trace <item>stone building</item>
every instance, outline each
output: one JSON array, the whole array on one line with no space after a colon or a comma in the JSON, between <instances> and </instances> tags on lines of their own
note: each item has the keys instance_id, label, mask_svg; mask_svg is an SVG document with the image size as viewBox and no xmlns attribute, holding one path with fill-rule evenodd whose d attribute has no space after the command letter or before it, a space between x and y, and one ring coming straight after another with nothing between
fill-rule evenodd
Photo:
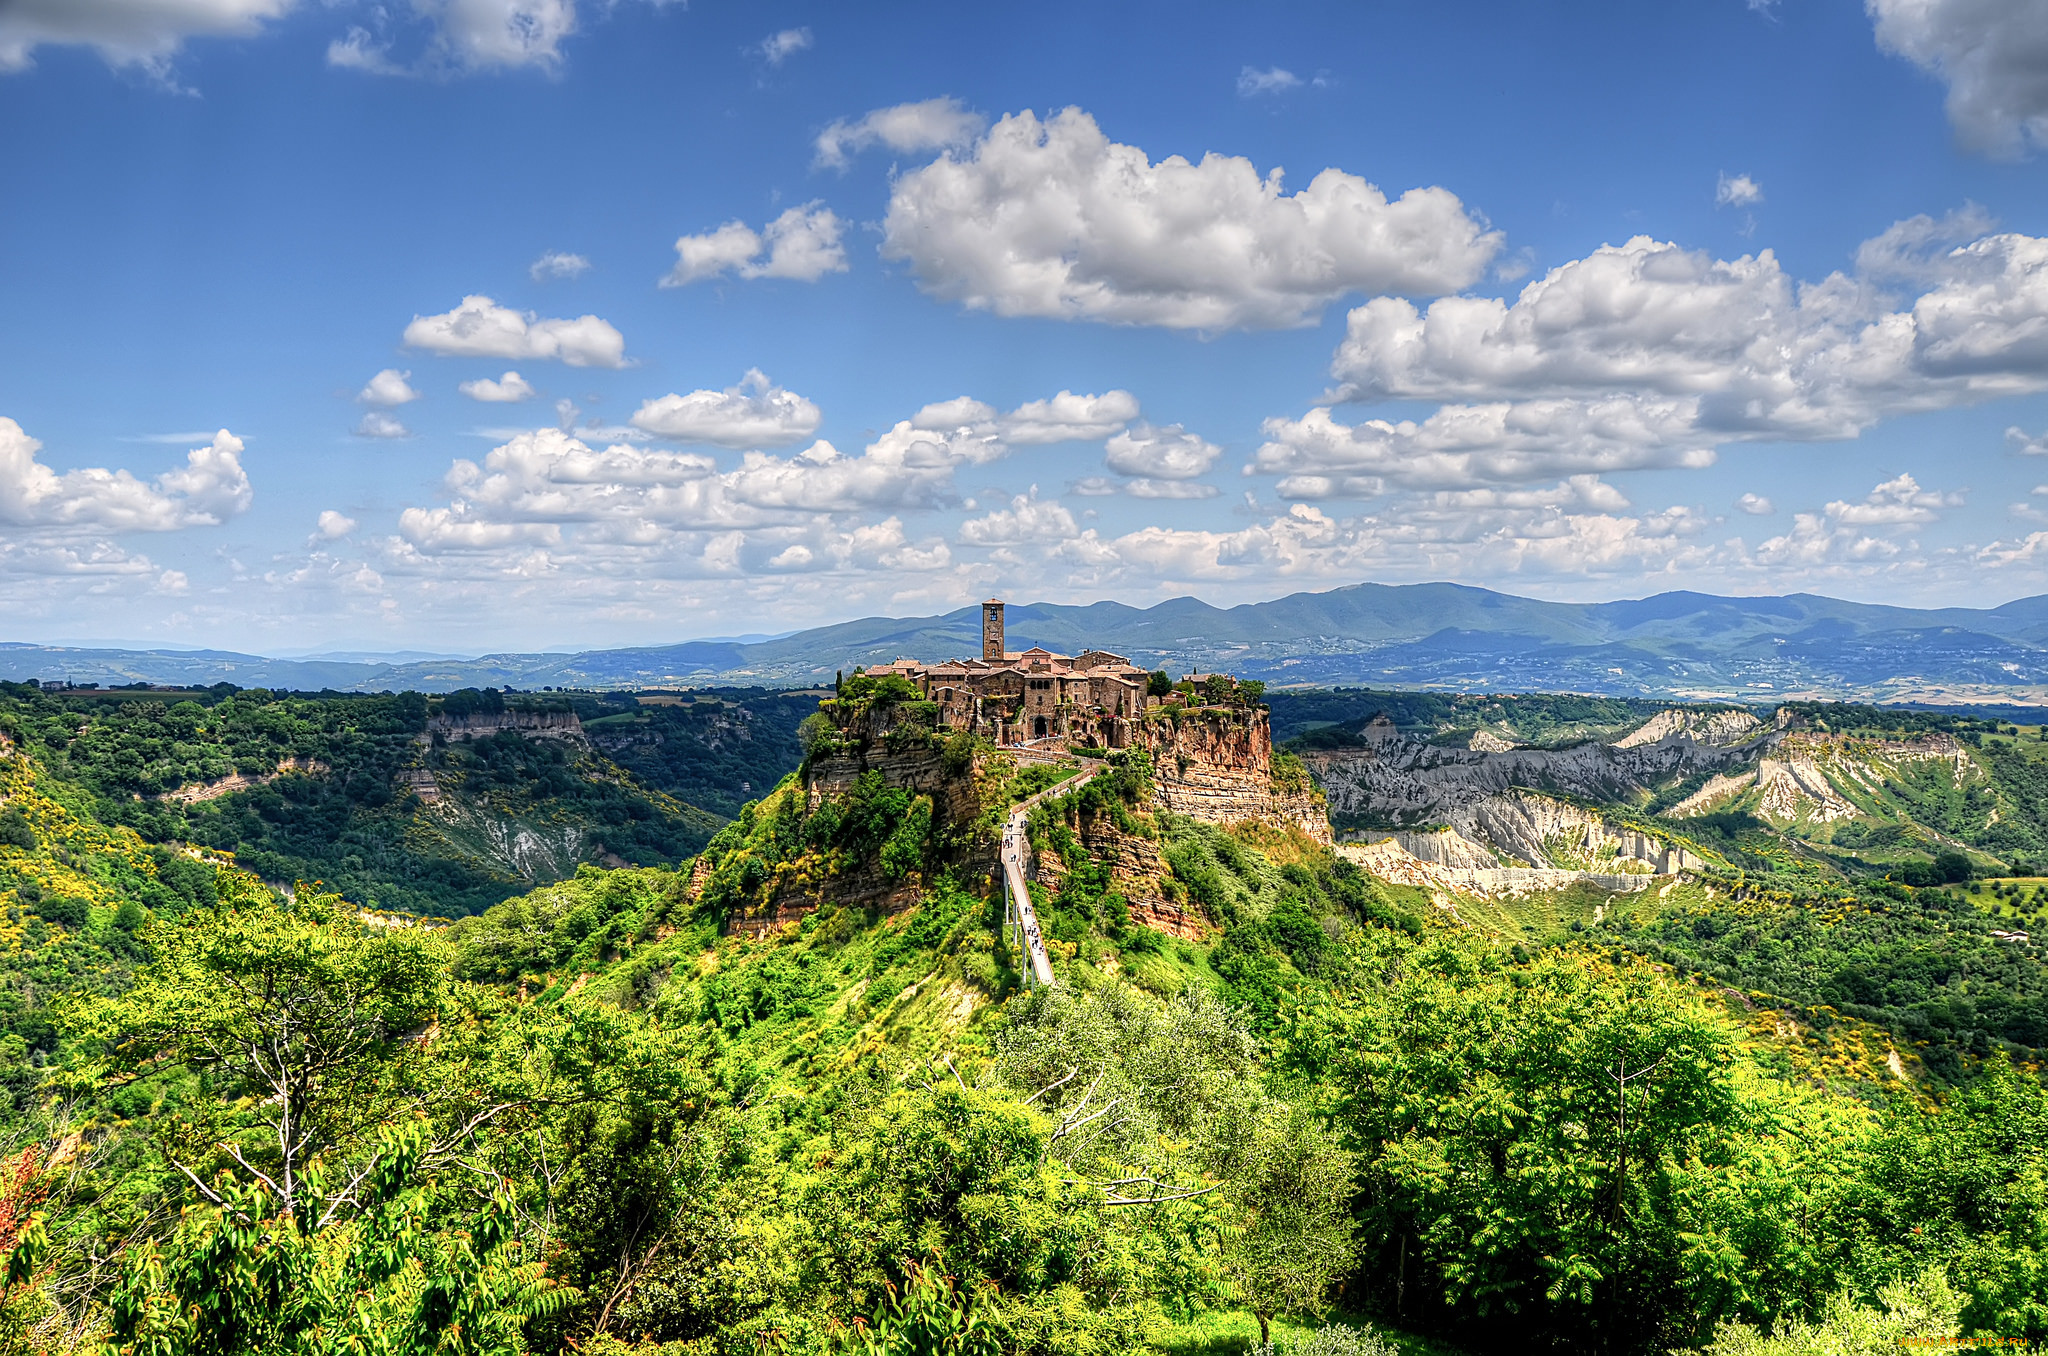
<instances>
[{"instance_id":1,"label":"stone building","mask_svg":"<svg viewBox=\"0 0 2048 1356\"><path fill-rule=\"evenodd\" d=\"M939 705L939 728L972 731L1003 745L1044 741L1118 748L1131 744L1131 722L1141 720L1147 707L1147 672L1124 657L1097 649L1069 657L1037 646L1019 652L1006 649L1003 602L991 599L983 605L982 656L930 664L907 658L866 670L870 676L898 675L915 684L924 698Z\"/></svg>"}]
</instances>

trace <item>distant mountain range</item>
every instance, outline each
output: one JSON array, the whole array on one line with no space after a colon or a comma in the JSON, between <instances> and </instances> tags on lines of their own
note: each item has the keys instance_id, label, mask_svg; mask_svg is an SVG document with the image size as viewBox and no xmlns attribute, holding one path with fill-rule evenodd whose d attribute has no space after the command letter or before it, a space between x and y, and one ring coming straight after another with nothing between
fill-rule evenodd
<instances>
[{"instance_id":1,"label":"distant mountain range","mask_svg":"<svg viewBox=\"0 0 2048 1356\"><path fill-rule=\"evenodd\" d=\"M1013 649L1037 643L1068 654L1097 646L1171 672L1222 670L1280 685L1407 687L1476 691L1556 691L1754 701L1797 696L1937 704L1994 701L2048 704L2048 594L1989 609L1921 609L1854 603L1809 594L1746 598L1679 592L1601 604L1554 603L1442 583L1402 586L1363 584L1222 609L1185 597L1153 606L1018 604L1007 611ZM486 687L800 686L830 682L835 673L904 656L937 659L979 652L979 609L971 607L932 617L862 619L764 640L696 641L638 648L393 662L362 656L284 660L220 651L151 651L0 644L0 678L123 684L135 682L360 691Z\"/></svg>"}]
</instances>

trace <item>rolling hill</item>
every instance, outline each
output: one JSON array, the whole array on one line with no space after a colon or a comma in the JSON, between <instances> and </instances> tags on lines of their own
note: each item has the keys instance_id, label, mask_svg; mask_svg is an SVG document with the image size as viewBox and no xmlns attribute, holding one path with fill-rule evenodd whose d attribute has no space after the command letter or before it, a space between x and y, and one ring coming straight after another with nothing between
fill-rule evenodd
<instances>
[{"instance_id":1,"label":"rolling hill","mask_svg":"<svg viewBox=\"0 0 2048 1356\"><path fill-rule=\"evenodd\" d=\"M1458 584L1360 585L1223 608L1185 597L1142 608L1106 601L1087 605L1015 604L1007 614L1012 640L1072 653L1095 645L1128 654L1140 664L1180 672L1221 668L1281 686L1359 685L1493 691L1559 691L1719 700L1803 697L1933 703L2048 701L2048 594L1985 609L1920 609L1843 601L1813 594L1742 598L1683 592L1597 604L1545 602ZM823 683L840 671L910 655L933 658L974 652L979 643L979 609L964 608L932 617L864 618L762 641L706 641L573 653L511 653L399 663L333 660L279 660L221 651L92 650L21 644L0 645L0 679L205 686L221 682L302 690L446 692L464 687L609 688L735 684L794 687Z\"/></svg>"}]
</instances>

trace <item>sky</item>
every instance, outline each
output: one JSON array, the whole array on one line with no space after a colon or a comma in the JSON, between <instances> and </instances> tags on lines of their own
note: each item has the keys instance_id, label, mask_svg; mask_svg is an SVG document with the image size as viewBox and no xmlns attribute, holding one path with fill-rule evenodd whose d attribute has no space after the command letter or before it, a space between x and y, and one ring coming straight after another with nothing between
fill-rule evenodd
<instances>
[{"instance_id":1,"label":"sky","mask_svg":"<svg viewBox=\"0 0 2048 1356\"><path fill-rule=\"evenodd\" d=\"M1458 581L1536 597L1591 601L1681 589L1983 607L2048 590L2048 8L2033 0L1697 0L1676 3L879 4L645 0L0 0L0 639L222 647L277 654L353 649L445 652L655 644L1009 600L1237 603L1360 582Z\"/></svg>"}]
</instances>

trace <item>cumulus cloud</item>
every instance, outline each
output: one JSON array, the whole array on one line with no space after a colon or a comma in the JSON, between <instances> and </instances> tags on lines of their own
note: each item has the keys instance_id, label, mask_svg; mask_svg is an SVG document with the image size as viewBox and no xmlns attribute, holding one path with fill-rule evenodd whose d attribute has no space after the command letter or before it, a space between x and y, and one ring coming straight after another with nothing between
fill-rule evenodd
<instances>
[{"instance_id":1,"label":"cumulus cloud","mask_svg":"<svg viewBox=\"0 0 2048 1356\"><path fill-rule=\"evenodd\" d=\"M417 400L421 394L409 384L410 373L388 368L376 373L357 396L358 402L379 407L388 408Z\"/></svg>"},{"instance_id":2,"label":"cumulus cloud","mask_svg":"<svg viewBox=\"0 0 2048 1356\"><path fill-rule=\"evenodd\" d=\"M1503 418L1517 435L1502 451L1542 452L1521 474L1546 475L1574 463L1589 471L1634 465L1705 465L1715 444L1745 440L1818 440L1850 438L1888 414L1945 408L2048 388L2048 239L1994 233L1949 246L1944 239L1982 216L1971 212L1939 223L1921 217L1889 230L1858 253L1869 271L1802 285L1789 277L1769 250L1728 262L1642 236L1552 269L1511 300L1449 296L1420 309L1404 299L1379 297L1353 310L1332 366L1336 399L1480 400L1484 405L1447 404L1420 427ZM1398 475L1388 459L1365 456L1367 437L1344 454ZM1902 305L1891 289L1903 282L1918 294ZM1406 436L1407 425L1385 425L1373 437ZM1263 457L1264 469L1283 470L1278 453Z\"/></svg>"},{"instance_id":3,"label":"cumulus cloud","mask_svg":"<svg viewBox=\"0 0 2048 1356\"><path fill-rule=\"evenodd\" d=\"M188 451L185 464L146 482L125 469L84 468L59 474L36 459L43 444L28 435L12 418L0 417L0 522L27 529L91 528L109 531L164 531L219 524L248 508L254 495L240 460L244 443L223 428L208 445Z\"/></svg>"},{"instance_id":4,"label":"cumulus cloud","mask_svg":"<svg viewBox=\"0 0 2048 1356\"><path fill-rule=\"evenodd\" d=\"M1027 493L1013 497L1007 507L961 523L959 538L963 544L978 546L997 546L1064 541L1077 535L1078 527L1070 511L1056 501L1038 499L1037 486L1033 485Z\"/></svg>"},{"instance_id":5,"label":"cumulus cloud","mask_svg":"<svg viewBox=\"0 0 2048 1356\"><path fill-rule=\"evenodd\" d=\"M1112 538L1089 529L1057 546L1056 557L1074 571L1075 580L1099 587L1137 584L1162 589L1240 581L1356 579L1366 577L1495 577L1522 574L1629 577L1678 576L1725 557L1724 550L1702 539L1711 521L1685 507L1631 515L1620 495L1590 476L1535 492L1467 491L1415 497L1394 511L1338 519L1316 505L1295 504L1285 514L1232 531L1148 527Z\"/></svg>"},{"instance_id":6,"label":"cumulus cloud","mask_svg":"<svg viewBox=\"0 0 2048 1356\"><path fill-rule=\"evenodd\" d=\"M1710 441L1692 433L1689 404L1679 400L1617 396L1586 400L1555 399L1444 405L1422 421L1374 419L1348 426L1326 408L1313 409L1299 419L1271 418L1263 426L1265 437L1248 470L1282 477L1279 490L1285 498L1370 497L1393 485L1413 489L1454 489L1487 484L1522 483L1557 476L1671 466L1704 467L1716 459Z\"/></svg>"},{"instance_id":7,"label":"cumulus cloud","mask_svg":"<svg viewBox=\"0 0 2048 1356\"><path fill-rule=\"evenodd\" d=\"M1139 414L1140 406L1134 394L1117 388L1101 394L1078 394L1064 389L1052 397L1026 402L1006 414L977 399L965 396L926 405L908 422L920 430L967 430L995 445L1042 445L1101 439L1118 431Z\"/></svg>"},{"instance_id":8,"label":"cumulus cloud","mask_svg":"<svg viewBox=\"0 0 2048 1356\"><path fill-rule=\"evenodd\" d=\"M789 57L814 46L811 28L800 27L781 30L760 41L755 50L770 67L778 67Z\"/></svg>"},{"instance_id":9,"label":"cumulus cloud","mask_svg":"<svg viewBox=\"0 0 2048 1356\"><path fill-rule=\"evenodd\" d=\"M1089 114L1072 107L1042 122L1030 111L1005 117L969 148L896 178L884 224L883 255L909 263L922 288L936 297L1007 316L1037 316L1211 331L1311 325L1327 304L1348 292L1437 295L1476 282L1501 246L1501 234L1486 230L1447 189L1418 187L1390 202L1375 185L1337 169L1325 169L1300 193L1284 193L1279 170L1262 176L1249 160L1210 153L1195 165L1176 155L1154 164L1140 148L1110 142Z\"/></svg>"},{"instance_id":10,"label":"cumulus cloud","mask_svg":"<svg viewBox=\"0 0 2048 1356\"><path fill-rule=\"evenodd\" d=\"M404 345L444 356L486 357L519 360L559 360L571 366L625 367L624 338L616 328L593 314L573 319L543 319L500 306L487 296L471 295L448 313L415 317L402 334Z\"/></svg>"},{"instance_id":11,"label":"cumulus cloud","mask_svg":"<svg viewBox=\"0 0 2048 1356\"><path fill-rule=\"evenodd\" d=\"M596 542L652 548L666 532L810 531L822 520L853 511L933 508L951 502L954 471L995 460L1007 450L991 429L973 425L923 429L904 419L853 455L821 439L789 457L748 450L737 467L722 472L710 456L620 444L597 449L569 428L520 431L479 461L456 460L443 485L451 500L445 506L408 508L400 519L400 534L410 550L423 553L588 546ZM701 418L676 415L676 427L691 427L738 445L747 422L786 438L792 420L815 422L815 408L750 372L748 381L728 392L707 392ZM844 552L819 536L805 545L822 559L839 559ZM903 548L930 556L933 542L910 543Z\"/></svg>"},{"instance_id":12,"label":"cumulus cloud","mask_svg":"<svg viewBox=\"0 0 2048 1356\"><path fill-rule=\"evenodd\" d=\"M1255 97L1259 95L1281 93L1301 86L1302 80L1288 70L1275 66L1261 70L1248 65L1243 67L1237 79L1237 92L1242 97Z\"/></svg>"},{"instance_id":13,"label":"cumulus cloud","mask_svg":"<svg viewBox=\"0 0 2048 1356\"><path fill-rule=\"evenodd\" d=\"M580 254L556 251L549 251L537 258L529 267L529 275L535 282L553 279L575 278L591 268L590 260Z\"/></svg>"},{"instance_id":14,"label":"cumulus cloud","mask_svg":"<svg viewBox=\"0 0 2048 1356\"><path fill-rule=\"evenodd\" d=\"M1839 567L1885 562L1901 556L1911 545L1901 539L1907 530L1937 521L1943 509L1961 505L1962 495L1924 490L1909 473L1876 485L1861 501L1831 500L1820 513L1796 513L1790 530L1759 545L1755 554L1757 562L1768 567L1795 568L1828 573Z\"/></svg>"},{"instance_id":15,"label":"cumulus cloud","mask_svg":"<svg viewBox=\"0 0 2048 1356\"><path fill-rule=\"evenodd\" d=\"M403 439L410 436L410 431L401 421L381 411L371 410L364 414L355 431L358 436L373 439L388 440Z\"/></svg>"},{"instance_id":16,"label":"cumulus cloud","mask_svg":"<svg viewBox=\"0 0 2048 1356\"><path fill-rule=\"evenodd\" d=\"M1764 202L1764 195L1760 185L1748 174L1732 175L1722 172L1718 180L1715 196L1716 206L1750 207Z\"/></svg>"},{"instance_id":17,"label":"cumulus cloud","mask_svg":"<svg viewBox=\"0 0 2048 1356\"><path fill-rule=\"evenodd\" d=\"M1962 142L1975 149L2001 155L2014 155L2048 146L2048 10L2032 0L1866 0L1880 48L1909 60L1942 80L1948 89L1947 113Z\"/></svg>"},{"instance_id":18,"label":"cumulus cloud","mask_svg":"<svg viewBox=\"0 0 2048 1356\"><path fill-rule=\"evenodd\" d=\"M1026 403L996 420L1005 442L1017 445L1040 445L1074 441L1092 441L1114 435L1139 414L1139 402L1130 392L1116 388L1100 395L1075 393L1063 389L1051 398Z\"/></svg>"},{"instance_id":19,"label":"cumulus cloud","mask_svg":"<svg viewBox=\"0 0 2048 1356\"><path fill-rule=\"evenodd\" d=\"M480 378L462 382L457 388L460 393L473 400L488 403L519 403L536 395L534 387L516 371L507 371L499 379Z\"/></svg>"},{"instance_id":20,"label":"cumulus cloud","mask_svg":"<svg viewBox=\"0 0 2048 1356\"><path fill-rule=\"evenodd\" d=\"M900 153L913 153L965 145L981 131L986 120L950 96L873 110L859 119L834 121L819 134L814 145L814 166L845 169L852 155L878 145Z\"/></svg>"},{"instance_id":21,"label":"cumulus cloud","mask_svg":"<svg viewBox=\"0 0 2048 1356\"><path fill-rule=\"evenodd\" d=\"M331 541L346 537L355 530L358 525L357 521L335 510L322 510L318 516L316 532L319 538Z\"/></svg>"},{"instance_id":22,"label":"cumulus cloud","mask_svg":"<svg viewBox=\"0 0 2048 1356\"><path fill-rule=\"evenodd\" d=\"M478 462L459 459L444 480L447 504L406 508L384 562L387 570L414 572L458 568L526 578L667 575L743 577L748 571L860 570L924 572L944 568L952 557L941 538L912 539L897 516L871 523L845 522L845 515L869 507L928 507L940 500L953 467L974 456L974 448L904 424L852 457L821 441L788 459L750 452L739 467L722 473L709 456L622 445L595 448L569 432L555 428L519 433Z\"/></svg>"},{"instance_id":23,"label":"cumulus cloud","mask_svg":"<svg viewBox=\"0 0 2048 1356\"><path fill-rule=\"evenodd\" d=\"M798 441L814 433L823 419L819 407L806 398L774 385L759 369L750 369L737 386L720 391L698 390L686 395L671 394L644 402L629 422L637 429L675 440L733 448L772 446Z\"/></svg>"},{"instance_id":24,"label":"cumulus cloud","mask_svg":"<svg viewBox=\"0 0 2048 1356\"><path fill-rule=\"evenodd\" d=\"M29 69L37 46L78 45L91 47L112 67L137 67L168 84L170 64L188 38L250 36L292 9L296 0L12 0L0 8L0 74Z\"/></svg>"},{"instance_id":25,"label":"cumulus cloud","mask_svg":"<svg viewBox=\"0 0 2048 1356\"><path fill-rule=\"evenodd\" d=\"M1745 515L1756 516L1768 516L1775 513L1775 507L1769 498L1753 492L1745 492L1736 501L1736 508Z\"/></svg>"},{"instance_id":26,"label":"cumulus cloud","mask_svg":"<svg viewBox=\"0 0 2048 1356\"><path fill-rule=\"evenodd\" d=\"M1160 427L1142 423L1109 439L1105 446L1108 467L1119 474L1163 481L1186 481L1209 470L1221 454L1221 449L1176 424Z\"/></svg>"},{"instance_id":27,"label":"cumulus cloud","mask_svg":"<svg viewBox=\"0 0 2048 1356\"><path fill-rule=\"evenodd\" d=\"M676 241L677 263L661 282L662 287L675 287L731 273L747 279L782 278L813 283L828 273L848 271L841 235L845 224L829 209L815 202L786 210L757 233L737 219L707 233L680 237Z\"/></svg>"}]
</instances>

